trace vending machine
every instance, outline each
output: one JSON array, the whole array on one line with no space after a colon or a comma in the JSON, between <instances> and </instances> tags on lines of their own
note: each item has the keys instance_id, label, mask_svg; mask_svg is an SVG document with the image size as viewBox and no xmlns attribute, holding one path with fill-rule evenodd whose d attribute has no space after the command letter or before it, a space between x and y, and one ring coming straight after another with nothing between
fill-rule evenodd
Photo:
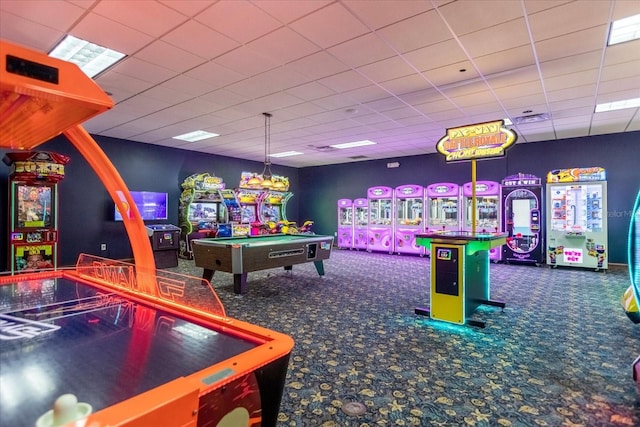
<instances>
[{"instance_id":1,"label":"vending machine","mask_svg":"<svg viewBox=\"0 0 640 427\"><path fill-rule=\"evenodd\" d=\"M607 196L606 171L600 167L552 170L547 175L546 198L547 210L546 231L547 263L553 266L568 266L598 269L608 269L607 247L608 243L607 216Z\"/></svg>"},{"instance_id":2,"label":"vending machine","mask_svg":"<svg viewBox=\"0 0 640 427\"><path fill-rule=\"evenodd\" d=\"M353 249L367 249L368 243L368 200L365 198L358 198L353 201L354 222L353 237Z\"/></svg>"},{"instance_id":3,"label":"vending machine","mask_svg":"<svg viewBox=\"0 0 640 427\"><path fill-rule=\"evenodd\" d=\"M412 254L425 255L424 247L416 245L416 234L421 233L424 229L423 215L424 203L424 187L419 185L402 185L395 188L395 202L396 208L394 240L394 252L401 254Z\"/></svg>"},{"instance_id":4,"label":"vending machine","mask_svg":"<svg viewBox=\"0 0 640 427\"><path fill-rule=\"evenodd\" d=\"M394 207L393 188L382 186L368 188L367 194L369 216L368 223L368 240L367 251L383 251L393 253L394 213Z\"/></svg>"},{"instance_id":5,"label":"vending machine","mask_svg":"<svg viewBox=\"0 0 640 427\"><path fill-rule=\"evenodd\" d=\"M338 199L338 219L337 242L337 247L341 249L351 249L353 246L353 238L354 216L353 201L350 199Z\"/></svg>"},{"instance_id":6,"label":"vending machine","mask_svg":"<svg viewBox=\"0 0 640 427\"><path fill-rule=\"evenodd\" d=\"M426 191L426 224L425 231L435 232L436 231L458 231L460 227L459 203L460 199L460 185L453 183L444 182L440 183L435 183L427 186Z\"/></svg>"},{"instance_id":7,"label":"vending machine","mask_svg":"<svg viewBox=\"0 0 640 427\"><path fill-rule=\"evenodd\" d=\"M498 232L502 231L501 216L500 183L492 181L476 181L476 232ZM463 208L462 223L462 231L472 231L472 221L473 217L472 204L472 183L468 182L463 185L462 192L462 204ZM489 257L490 261L496 262L501 259L502 250L500 246L489 249Z\"/></svg>"},{"instance_id":8,"label":"vending machine","mask_svg":"<svg viewBox=\"0 0 640 427\"><path fill-rule=\"evenodd\" d=\"M12 167L12 171L9 176L9 205L11 210L9 216L9 262L8 269L13 273L44 270L57 268L58 250L58 182L64 178L64 166L70 161L68 156L52 152L18 152L5 154L4 163Z\"/></svg>"},{"instance_id":9,"label":"vending machine","mask_svg":"<svg viewBox=\"0 0 640 427\"><path fill-rule=\"evenodd\" d=\"M520 173L503 178L501 185L503 212L503 229L508 235L506 243L502 248L502 259L507 262L525 263L539 265L545 261L544 236L542 216L542 178L529 174Z\"/></svg>"}]
</instances>

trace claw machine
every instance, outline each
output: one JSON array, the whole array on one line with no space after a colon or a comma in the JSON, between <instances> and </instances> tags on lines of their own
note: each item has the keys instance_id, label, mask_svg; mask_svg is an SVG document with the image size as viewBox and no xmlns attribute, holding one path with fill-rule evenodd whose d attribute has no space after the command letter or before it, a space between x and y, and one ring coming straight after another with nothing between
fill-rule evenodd
<instances>
[{"instance_id":1,"label":"claw machine","mask_svg":"<svg viewBox=\"0 0 640 427\"><path fill-rule=\"evenodd\" d=\"M416 245L416 234L421 233L424 229L423 217L424 201L424 187L419 185L402 185L395 188L395 202L396 208L394 240L394 252L401 254L412 254L425 255L424 247Z\"/></svg>"},{"instance_id":2,"label":"claw machine","mask_svg":"<svg viewBox=\"0 0 640 427\"><path fill-rule=\"evenodd\" d=\"M394 207L393 189L391 187L379 186L374 187L370 187L367 192L369 217L368 224L368 240L367 251L383 251L393 253L393 241L394 225L393 221Z\"/></svg>"},{"instance_id":3,"label":"claw machine","mask_svg":"<svg viewBox=\"0 0 640 427\"><path fill-rule=\"evenodd\" d=\"M367 249L368 243L368 200L365 198L356 198L353 202L354 223L353 234L353 249Z\"/></svg>"},{"instance_id":4,"label":"claw machine","mask_svg":"<svg viewBox=\"0 0 640 427\"><path fill-rule=\"evenodd\" d=\"M426 189L426 213L427 217L425 230L433 232L438 231L456 231L460 229L459 200L460 202L460 187L458 184L445 182L428 185Z\"/></svg>"},{"instance_id":5,"label":"claw machine","mask_svg":"<svg viewBox=\"0 0 640 427\"><path fill-rule=\"evenodd\" d=\"M568 266L598 269L608 269L607 252L608 239L607 220L607 187L605 170L600 167L590 167L552 170L547 175L546 200L548 209L546 224L547 263L554 266Z\"/></svg>"},{"instance_id":6,"label":"claw machine","mask_svg":"<svg viewBox=\"0 0 640 427\"><path fill-rule=\"evenodd\" d=\"M500 183L492 181L476 181L476 214L477 222L476 231L482 233L497 233L502 231L501 220L501 214ZM462 192L462 205L463 209L462 222L462 231L472 231L472 220L473 216L472 207L472 183L468 182L463 185ZM489 249L489 260L495 262L501 260L501 247L497 246Z\"/></svg>"},{"instance_id":7,"label":"claw machine","mask_svg":"<svg viewBox=\"0 0 640 427\"><path fill-rule=\"evenodd\" d=\"M353 217L353 201L350 199L338 199L338 219L337 242L337 247L341 249L351 249L353 245L353 228L354 224Z\"/></svg>"},{"instance_id":8,"label":"claw machine","mask_svg":"<svg viewBox=\"0 0 640 427\"><path fill-rule=\"evenodd\" d=\"M506 243L502 248L502 259L507 262L539 265L543 263L545 258L545 253L543 241L542 200L542 178L529 174L519 173L504 178L501 183L501 188L503 211L503 229L507 234Z\"/></svg>"}]
</instances>

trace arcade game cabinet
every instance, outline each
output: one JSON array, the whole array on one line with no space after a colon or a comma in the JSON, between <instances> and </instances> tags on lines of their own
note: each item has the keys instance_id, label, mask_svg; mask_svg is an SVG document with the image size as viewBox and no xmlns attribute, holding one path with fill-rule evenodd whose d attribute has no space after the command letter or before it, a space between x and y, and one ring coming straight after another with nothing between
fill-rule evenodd
<instances>
[{"instance_id":1,"label":"arcade game cabinet","mask_svg":"<svg viewBox=\"0 0 640 427\"><path fill-rule=\"evenodd\" d=\"M24 151L8 153L2 161L13 168L9 178L9 204L10 208L9 221L9 269L11 273L52 269L57 268L58 250L58 196L57 185L64 177L64 167L69 161L69 157L57 153Z\"/></svg>"}]
</instances>

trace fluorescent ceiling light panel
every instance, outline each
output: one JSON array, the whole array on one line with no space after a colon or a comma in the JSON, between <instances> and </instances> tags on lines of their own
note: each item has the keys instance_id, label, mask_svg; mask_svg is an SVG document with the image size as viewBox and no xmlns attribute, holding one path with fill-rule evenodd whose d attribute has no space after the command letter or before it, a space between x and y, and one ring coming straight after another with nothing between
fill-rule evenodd
<instances>
[{"instance_id":1,"label":"fluorescent ceiling light panel","mask_svg":"<svg viewBox=\"0 0 640 427\"><path fill-rule=\"evenodd\" d=\"M630 108L636 108L640 107L640 98L633 98L631 99L618 101L614 102L597 104L595 110L596 113L601 112L611 111Z\"/></svg>"},{"instance_id":2,"label":"fluorescent ceiling light panel","mask_svg":"<svg viewBox=\"0 0 640 427\"><path fill-rule=\"evenodd\" d=\"M612 45L633 40L640 38L640 14L621 19L613 22L611 28L609 36L608 45Z\"/></svg>"},{"instance_id":3,"label":"fluorescent ceiling light panel","mask_svg":"<svg viewBox=\"0 0 640 427\"><path fill-rule=\"evenodd\" d=\"M121 60L127 55L98 45L97 45L70 35L68 35L50 52L49 56L68 61L77 64L85 74L92 78Z\"/></svg>"},{"instance_id":4,"label":"fluorescent ceiling light panel","mask_svg":"<svg viewBox=\"0 0 640 427\"><path fill-rule=\"evenodd\" d=\"M215 137L219 136L219 134L198 130L192 132L172 137L172 139L176 139L190 142L194 142Z\"/></svg>"},{"instance_id":5,"label":"fluorescent ceiling light panel","mask_svg":"<svg viewBox=\"0 0 640 427\"><path fill-rule=\"evenodd\" d=\"M505 126L509 126L513 125L513 123L509 118L505 118L503 119L504 123Z\"/></svg>"},{"instance_id":6,"label":"fluorescent ceiling light panel","mask_svg":"<svg viewBox=\"0 0 640 427\"><path fill-rule=\"evenodd\" d=\"M304 153L296 151L289 151L285 152L282 152L268 155L271 157L275 157L277 158L286 157L300 155L304 154Z\"/></svg>"},{"instance_id":7,"label":"fluorescent ceiling light panel","mask_svg":"<svg viewBox=\"0 0 640 427\"><path fill-rule=\"evenodd\" d=\"M363 146L371 145L375 145L376 143L369 140L361 140L363 141L358 141L346 143L330 145L332 147L340 149L344 149L349 148Z\"/></svg>"}]
</instances>

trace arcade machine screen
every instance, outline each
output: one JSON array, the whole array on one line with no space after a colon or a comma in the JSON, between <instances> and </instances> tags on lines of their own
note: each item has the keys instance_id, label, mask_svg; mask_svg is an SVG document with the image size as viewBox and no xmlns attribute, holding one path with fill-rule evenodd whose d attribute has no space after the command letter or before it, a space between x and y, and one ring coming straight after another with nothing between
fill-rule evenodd
<instances>
[{"instance_id":1,"label":"arcade machine screen","mask_svg":"<svg viewBox=\"0 0 640 427\"><path fill-rule=\"evenodd\" d=\"M51 205L53 199L52 188L47 186L39 186L16 184L17 202L17 228L30 228L34 227L41 228L49 228L53 226L52 209Z\"/></svg>"}]
</instances>

